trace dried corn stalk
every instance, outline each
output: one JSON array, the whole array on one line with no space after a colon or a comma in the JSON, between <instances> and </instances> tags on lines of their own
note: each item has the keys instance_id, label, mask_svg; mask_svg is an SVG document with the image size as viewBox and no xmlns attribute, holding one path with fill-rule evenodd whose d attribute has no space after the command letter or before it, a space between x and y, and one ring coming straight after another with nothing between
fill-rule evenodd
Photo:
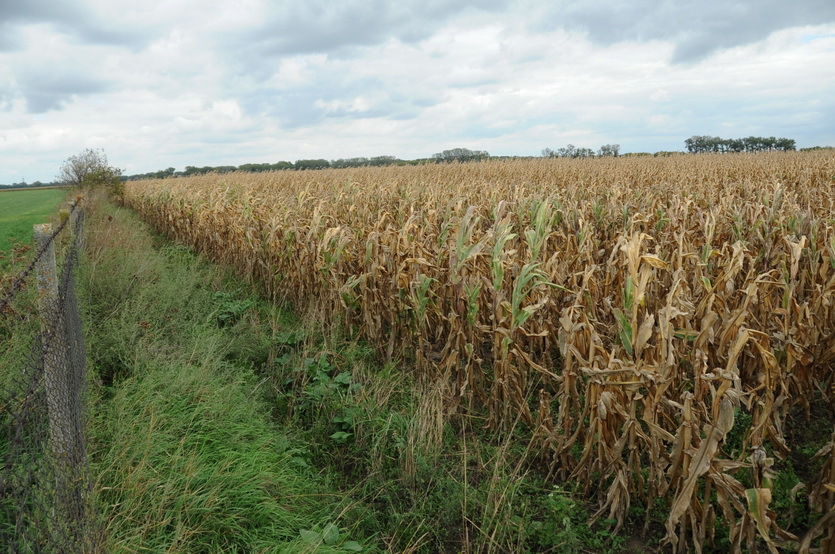
<instances>
[{"instance_id":1,"label":"dried corn stalk","mask_svg":"<svg viewBox=\"0 0 835 554\"><path fill-rule=\"evenodd\" d=\"M799 545L797 538L777 527L770 507L773 487L768 465L791 454L785 431L791 414L799 410L809 418L815 405L833 409L835 345L835 155L827 152L629 159L504 161L477 164L221 175L127 183L124 200L160 230L264 284L272 297L303 303L315 298L387 356L410 360L422 379L446 382L448 408L488 411L491 426L503 429L522 417L556 477L577 479L600 503L599 513L622 523L636 500L647 507L647 517L659 501L669 505L665 541L674 549L710 545L716 518L726 521L734 549ZM835 469L832 448L818 453L829 465L814 482L805 483L813 505L831 523ZM833 530L819 525L802 541L832 544ZM746 489L738 478L744 470L757 476L758 482ZM739 413L750 415L750 428L736 429ZM732 434L741 445L735 452L727 443Z\"/></svg>"}]
</instances>

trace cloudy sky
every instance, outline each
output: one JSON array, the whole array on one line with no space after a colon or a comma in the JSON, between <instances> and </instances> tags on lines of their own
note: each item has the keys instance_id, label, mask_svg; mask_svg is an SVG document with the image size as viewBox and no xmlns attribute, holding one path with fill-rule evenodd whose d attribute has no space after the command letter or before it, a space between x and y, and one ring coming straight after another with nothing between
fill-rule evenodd
<instances>
[{"instance_id":1,"label":"cloudy sky","mask_svg":"<svg viewBox=\"0 0 835 554\"><path fill-rule=\"evenodd\" d=\"M795 138L798 146L835 145L835 1L825 0L451 0L0 0L0 183L53 180L62 161L85 148L103 148L112 164L131 174L166 168L384 155L418 159L455 146L489 151L493 155L538 155L542 149L619 143L625 152L683 149L683 140L698 133L732 138L753 135Z\"/></svg>"}]
</instances>

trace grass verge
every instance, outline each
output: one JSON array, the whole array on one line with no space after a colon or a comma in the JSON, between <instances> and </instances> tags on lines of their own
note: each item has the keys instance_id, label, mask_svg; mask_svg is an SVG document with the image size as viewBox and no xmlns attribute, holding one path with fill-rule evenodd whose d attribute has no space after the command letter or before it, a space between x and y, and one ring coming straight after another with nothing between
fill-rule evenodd
<instances>
[{"instance_id":1,"label":"grass verge","mask_svg":"<svg viewBox=\"0 0 835 554\"><path fill-rule=\"evenodd\" d=\"M90 426L89 453L103 535L102 552L344 552L363 548L353 537L351 499L337 493L310 461L311 453L297 438L278 429L271 420L250 363L237 363L229 354L244 323L222 317L231 297L239 294L239 286L224 273L186 250L157 241L130 213L103 203L88 226L88 255L82 287L89 325L87 338L91 369L90 394L95 415Z\"/></svg>"}]
</instances>

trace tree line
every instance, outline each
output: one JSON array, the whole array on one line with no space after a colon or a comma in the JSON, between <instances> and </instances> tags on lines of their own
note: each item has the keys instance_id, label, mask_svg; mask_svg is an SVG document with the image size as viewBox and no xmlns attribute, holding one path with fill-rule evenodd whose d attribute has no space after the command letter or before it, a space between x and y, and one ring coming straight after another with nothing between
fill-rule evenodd
<instances>
[{"instance_id":1,"label":"tree line","mask_svg":"<svg viewBox=\"0 0 835 554\"><path fill-rule=\"evenodd\" d=\"M770 137L757 137L753 136L736 139L725 139L714 136L696 136L689 137L684 142L688 153L730 153L774 151L796 151L796 144L794 139Z\"/></svg>"},{"instance_id":2,"label":"tree line","mask_svg":"<svg viewBox=\"0 0 835 554\"><path fill-rule=\"evenodd\" d=\"M176 171L173 167L153 172L131 175L124 178L130 180L155 179L173 177L180 177L213 173L284 171L296 171L366 167L376 167L394 165L414 165L426 163L441 163L482 161L491 158L489 152L464 148L456 148L436 153L430 158L423 158L411 160L405 160L389 155L383 155L371 157L362 157L342 158L333 160L321 159L301 159L294 162L284 161L273 163L249 163L236 166L229 165L211 166L186 166L183 171Z\"/></svg>"},{"instance_id":3,"label":"tree line","mask_svg":"<svg viewBox=\"0 0 835 554\"><path fill-rule=\"evenodd\" d=\"M8 184L0 184L0 187L9 188L34 188L51 187L55 187L57 183L47 182L49 183L44 183L40 181L35 181L31 183L28 183L24 180L20 182L15 182Z\"/></svg>"},{"instance_id":4,"label":"tree line","mask_svg":"<svg viewBox=\"0 0 835 554\"><path fill-rule=\"evenodd\" d=\"M177 171L172 167L162 170L153 172L131 175L126 178L130 180L155 179L174 177L180 177L213 173L247 172L292 171L317 170L321 169L395 165L407 165L415 162L400 159L387 155L368 158L360 157L333 160L321 159L300 159L295 162L281 161L274 163L249 163L236 166L231 165L209 166L197 166L187 165L183 171Z\"/></svg>"},{"instance_id":5,"label":"tree line","mask_svg":"<svg viewBox=\"0 0 835 554\"><path fill-rule=\"evenodd\" d=\"M580 147L576 147L572 144L568 144L567 146L554 150L550 148L546 148L542 150L542 157L549 158L582 158L605 157L618 157L620 154L620 144L607 144L603 145L596 151L589 148Z\"/></svg>"},{"instance_id":6,"label":"tree line","mask_svg":"<svg viewBox=\"0 0 835 554\"><path fill-rule=\"evenodd\" d=\"M274 163L249 163L236 166L231 165L209 166L186 166L182 172L172 167L157 171L126 176L119 169L109 165L104 151L88 149L66 160L54 182L44 182L0 184L3 188L34 188L38 187L106 183L128 180L155 179L196 175L211 173L284 171L295 171L395 165L415 165L429 163L464 163L495 159L521 158L517 156L492 156L486 151L463 148L453 148L435 154L430 158L407 160L388 155L369 157L340 158L335 160L317 159L300 159L295 162L281 161ZM796 151L795 139L768 137L749 137L737 139L723 139L719 137L694 135L684 141L687 153L722 153L776 151ZM646 152L620 154L620 144L606 144L594 150L569 144L555 150L548 148L541 150L541 156L547 158L581 158L635 156L669 156L685 153L664 151L653 154ZM833 150L832 146L815 146L798 149L802 152L825 150Z\"/></svg>"},{"instance_id":7,"label":"tree line","mask_svg":"<svg viewBox=\"0 0 835 554\"><path fill-rule=\"evenodd\" d=\"M465 148L453 148L434 154L432 160L437 163L448 163L457 162L461 163L488 160L491 156L487 151L473 150Z\"/></svg>"},{"instance_id":8,"label":"tree line","mask_svg":"<svg viewBox=\"0 0 835 554\"><path fill-rule=\"evenodd\" d=\"M796 151L796 144L795 139L771 137L757 137L753 136L736 139L725 139L714 136L701 136L697 135L689 138L684 141L686 152L691 153L732 153L774 151ZM564 147L556 149L546 148L542 150L541 155L546 158L576 158L617 157L621 155L619 144L604 144L596 151L592 149L583 147L576 147L572 143ZM681 153L682 152L656 152L654 156L667 156ZM801 151L807 151L825 149L829 147L802 148ZM634 153L629 155L653 155L649 153Z\"/></svg>"},{"instance_id":9,"label":"tree line","mask_svg":"<svg viewBox=\"0 0 835 554\"><path fill-rule=\"evenodd\" d=\"M96 150L87 148L77 155L69 157L60 168L58 175L53 183L15 183L11 185L0 185L0 187L31 188L42 186L95 186L101 184L112 185L117 182L128 180L157 179L198 175L212 173L287 171L296 171L366 167L375 167L393 165L414 165L426 163L460 162L479 161L491 158L488 152L461 148L457 148L434 154L432 158L405 160L389 155L370 157L341 158L336 160L318 159L301 159L294 162L284 161L273 163L248 163L240 165L198 166L187 165L183 171L178 171L173 167L151 172L124 176L121 170L109 165L106 154L100 149Z\"/></svg>"},{"instance_id":10,"label":"tree line","mask_svg":"<svg viewBox=\"0 0 835 554\"><path fill-rule=\"evenodd\" d=\"M397 165L415 165L429 163L464 163L509 158L505 156L491 156L487 151L462 148L454 148L435 153L432 157L407 160L388 155L365 157L342 158L333 160L321 159L301 159L294 162L284 161L273 163L248 163L237 166L227 165L198 167L189 165L182 171L177 171L172 167L159 171L127 176L122 178L132 180L188 176L212 173L284 171L297 171ZM694 136L684 141L688 153L699 153L754 152L779 150L783 151L796 150L795 141L791 139L770 137L749 137L741 139L723 139L719 137L701 136ZM547 158L585 158L631 156L667 156L681 154L685 152L664 151L654 153L633 153L621 154L619 144L604 144L596 150L570 145L556 149L546 148L541 151L541 156ZM832 148L818 146L799 149L803 151L819 150Z\"/></svg>"}]
</instances>

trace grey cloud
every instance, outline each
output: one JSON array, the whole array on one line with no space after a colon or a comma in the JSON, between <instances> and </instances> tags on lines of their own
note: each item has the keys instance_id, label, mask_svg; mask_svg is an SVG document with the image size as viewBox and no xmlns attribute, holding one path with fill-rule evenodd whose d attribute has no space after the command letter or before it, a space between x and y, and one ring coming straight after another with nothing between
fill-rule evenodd
<instances>
[{"instance_id":1,"label":"grey cloud","mask_svg":"<svg viewBox=\"0 0 835 554\"><path fill-rule=\"evenodd\" d=\"M48 91L41 91L35 90L26 94L27 107L31 113L43 113L54 110L60 109L65 102L71 95L66 95Z\"/></svg>"},{"instance_id":2,"label":"grey cloud","mask_svg":"<svg viewBox=\"0 0 835 554\"><path fill-rule=\"evenodd\" d=\"M57 3L46 0L0 0L0 21L4 22L9 21L52 21L76 18L80 15L83 15L83 10L77 6L73 7L67 2Z\"/></svg>"},{"instance_id":3,"label":"grey cloud","mask_svg":"<svg viewBox=\"0 0 835 554\"><path fill-rule=\"evenodd\" d=\"M19 40L19 34L15 28L10 22L0 21L0 52L7 52L16 50L21 47Z\"/></svg>"},{"instance_id":4,"label":"grey cloud","mask_svg":"<svg viewBox=\"0 0 835 554\"><path fill-rule=\"evenodd\" d=\"M75 96L92 94L104 91L108 88L107 83L93 77L75 74L70 71L60 69L51 71L39 70L20 76L19 80L20 92L26 100L28 111L32 113L42 113L52 110L60 109Z\"/></svg>"},{"instance_id":5,"label":"grey cloud","mask_svg":"<svg viewBox=\"0 0 835 554\"><path fill-rule=\"evenodd\" d=\"M450 17L468 9L495 10L507 4L505 0L478 1L438 0L404 0L400 2L392 2L384 0L353 0L336 3L328 0L296 1L275 9L258 27L228 38L230 42L248 54L253 51L262 56L333 52L347 48L381 43L390 38L396 38L405 42L412 42L427 37L441 24Z\"/></svg>"},{"instance_id":6,"label":"grey cloud","mask_svg":"<svg viewBox=\"0 0 835 554\"><path fill-rule=\"evenodd\" d=\"M351 100L347 97L330 94L322 94L322 91L299 91L291 95L283 96L271 104L269 112L281 122L282 126L289 129L303 127L332 119L353 119L384 118L394 120L405 120L417 117L425 108L407 99L397 99L389 97L377 99L369 109L360 111L353 111L341 106L333 108L317 105L317 101L327 102L340 99Z\"/></svg>"},{"instance_id":7,"label":"grey cloud","mask_svg":"<svg viewBox=\"0 0 835 554\"><path fill-rule=\"evenodd\" d=\"M150 36L145 36L141 30L114 26L113 22L103 21L82 2L56 2L52 0L0 0L0 29L12 31L18 24L44 23L52 25L56 30L76 38L84 43L97 44L138 46L150 40ZM0 52L6 45L4 39L0 37Z\"/></svg>"},{"instance_id":8,"label":"grey cloud","mask_svg":"<svg viewBox=\"0 0 835 554\"><path fill-rule=\"evenodd\" d=\"M765 38L774 31L795 26L820 24L835 21L835 3L830 0L801 0L794 2L775 0L751 0L731 2L720 0L681 1L665 0L636 0L632 2L564 2L554 6L545 21L539 24L540 28L565 27L586 32L592 41L607 45L626 40L672 40L675 45L673 63L686 63L698 61L719 50L751 43Z\"/></svg>"},{"instance_id":9,"label":"grey cloud","mask_svg":"<svg viewBox=\"0 0 835 554\"><path fill-rule=\"evenodd\" d=\"M14 92L8 89L0 88L0 112L8 112L12 110L12 103L14 99Z\"/></svg>"},{"instance_id":10,"label":"grey cloud","mask_svg":"<svg viewBox=\"0 0 835 554\"><path fill-rule=\"evenodd\" d=\"M314 125L330 119L350 119L383 118L398 120L415 118L423 111L436 104L437 100L425 93L404 93L375 78L355 78L347 72L319 72L314 80L306 85L287 90L264 88L251 89L250 94L238 94L243 109L252 116L265 116L278 118L283 128L290 129ZM357 111L346 108L352 101L360 96L368 98L370 103L368 109Z\"/></svg>"}]
</instances>

